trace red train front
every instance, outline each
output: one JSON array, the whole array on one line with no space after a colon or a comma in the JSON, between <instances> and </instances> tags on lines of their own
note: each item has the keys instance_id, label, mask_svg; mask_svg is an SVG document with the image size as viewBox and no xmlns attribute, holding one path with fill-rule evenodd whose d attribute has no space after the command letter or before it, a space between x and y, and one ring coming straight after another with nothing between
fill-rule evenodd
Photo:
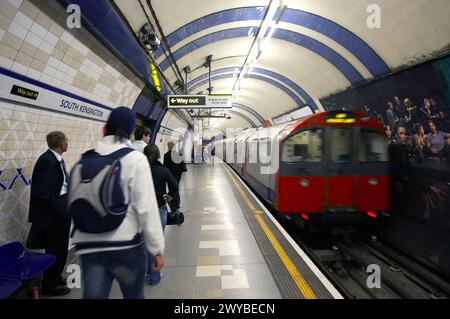
<instances>
[{"instance_id":1,"label":"red train front","mask_svg":"<svg viewBox=\"0 0 450 319\"><path fill-rule=\"evenodd\" d=\"M317 114L284 125L263 129L223 141L221 147L227 148L227 162L269 203L280 213L300 217L305 220L317 221L323 224L350 224L366 221L376 217L381 213L389 210L390 181L389 176L389 160L383 127L376 121L366 117L361 113L337 111ZM266 166L260 158L262 145L266 148L273 161L277 161L277 171L272 174L264 174L262 168ZM233 161L230 160L230 145L235 147ZM252 154L258 154L258 159L252 158ZM239 155L238 150L244 150L243 154ZM239 162L240 157L244 162Z\"/></svg>"},{"instance_id":2,"label":"red train front","mask_svg":"<svg viewBox=\"0 0 450 319\"><path fill-rule=\"evenodd\" d=\"M323 223L349 223L362 221L368 217L375 218L379 212L386 212L389 208L390 181L389 176L389 160L383 127L375 121L365 117L360 113L336 112L328 112L319 114L299 121L290 127L290 132L281 140L280 155L280 167L277 180L275 207L280 213L299 214L304 219L318 219Z\"/></svg>"}]
</instances>

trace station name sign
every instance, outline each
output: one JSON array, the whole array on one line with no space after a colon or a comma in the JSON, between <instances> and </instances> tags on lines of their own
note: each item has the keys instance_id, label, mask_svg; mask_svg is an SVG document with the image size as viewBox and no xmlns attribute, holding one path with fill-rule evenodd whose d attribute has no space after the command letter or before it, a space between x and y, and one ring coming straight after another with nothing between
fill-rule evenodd
<instances>
[{"instance_id":1,"label":"station name sign","mask_svg":"<svg viewBox=\"0 0 450 319\"><path fill-rule=\"evenodd\" d=\"M77 98L74 96L63 95L61 91L42 86L37 83L25 82L25 80L16 78L12 75L0 74L0 98L38 107L51 110L101 121L106 121L110 113L110 109L104 106L100 106Z\"/></svg>"},{"instance_id":2,"label":"station name sign","mask_svg":"<svg viewBox=\"0 0 450 319\"><path fill-rule=\"evenodd\" d=\"M215 95L168 95L167 99L167 104L169 109L181 109L204 108L231 108L232 106L231 100L233 96L226 94L219 94Z\"/></svg>"}]
</instances>

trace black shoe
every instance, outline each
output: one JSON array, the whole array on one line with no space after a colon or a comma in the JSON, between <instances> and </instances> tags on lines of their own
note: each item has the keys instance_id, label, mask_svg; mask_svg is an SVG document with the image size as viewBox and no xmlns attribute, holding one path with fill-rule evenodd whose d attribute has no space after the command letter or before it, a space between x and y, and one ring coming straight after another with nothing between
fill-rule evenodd
<instances>
[{"instance_id":1,"label":"black shoe","mask_svg":"<svg viewBox=\"0 0 450 319\"><path fill-rule=\"evenodd\" d=\"M72 291L65 285L61 285L63 286L56 286L51 288L45 289L47 288L43 288L41 292L42 295L53 296L60 296L69 294Z\"/></svg>"}]
</instances>

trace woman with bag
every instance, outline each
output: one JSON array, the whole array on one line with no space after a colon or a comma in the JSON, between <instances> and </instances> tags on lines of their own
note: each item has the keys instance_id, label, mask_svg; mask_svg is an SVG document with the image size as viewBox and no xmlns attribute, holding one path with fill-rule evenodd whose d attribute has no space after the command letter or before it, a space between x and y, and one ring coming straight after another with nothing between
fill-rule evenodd
<instances>
[{"instance_id":1,"label":"woman with bag","mask_svg":"<svg viewBox=\"0 0 450 319\"><path fill-rule=\"evenodd\" d=\"M159 209L162 226L164 231L167 222L168 214L166 204L172 201L178 201L179 199L178 183L168 168L163 165L159 160L160 156L160 152L158 146L153 144L149 144L144 149L144 154L147 158L150 165L155 192ZM149 267L147 274L147 280L150 285L155 285L159 283L162 276L160 272L154 270ZM148 254L149 260L148 265L151 265L153 257L149 252ZM169 193L166 195L166 184L169 189Z\"/></svg>"}]
</instances>

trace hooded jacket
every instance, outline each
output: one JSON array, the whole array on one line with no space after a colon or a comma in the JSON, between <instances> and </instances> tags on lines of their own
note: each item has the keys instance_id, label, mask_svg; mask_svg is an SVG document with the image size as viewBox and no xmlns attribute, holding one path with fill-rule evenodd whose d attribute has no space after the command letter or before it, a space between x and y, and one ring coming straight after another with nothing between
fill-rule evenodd
<instances>
[{"instance_id":1,"label":"hooded jacket","mask_svg":"<svg viewBox=\"0 0 450 319\"><path fill-rule=\"evenodd\" d=\"M72 236L72 242L75 246L77 254L83 254L104 251L127 249L142 244L142 234L147 250L153 255L163 254L164 250L164 239L162 227L160 220L159 211L152 179L151 171L146 157L141 152L133 151L126 155L120 160L121 168L121 182L127 186L124 189L125 200L130 203L127 214L122 223L118 228L110 232L93 234L75 230ZM105 155L117 151L118 149L132 146L129 140L122 141L116 140L116 136L106 136L98 144L95 150L98 154Z\"/></svg>"}]
</instances>

